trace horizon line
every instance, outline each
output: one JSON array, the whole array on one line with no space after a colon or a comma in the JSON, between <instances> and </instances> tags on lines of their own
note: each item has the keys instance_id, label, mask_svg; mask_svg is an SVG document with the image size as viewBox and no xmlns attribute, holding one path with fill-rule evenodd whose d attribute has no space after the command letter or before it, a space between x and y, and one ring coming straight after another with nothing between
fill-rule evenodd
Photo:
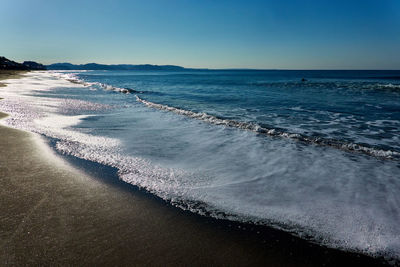
<instances>
[{"instance_id":1,"label":"horizon line","mask_svg":"<svg viewBox=\"0 0 400 267\"><path fill-rule=\"evenodd\" d=\"M110 64L93 62L83 63L78 64L69 62L54 62L56 63L44 64L42 65L49 66L55 64L68 64L82 66L90 64L93 64L109 66L127 65L138 66L143 66L147 65L154 66L172 66L181 67L185 69L202 70L216 70L214 71L223 70L238 70L261 71L317 71L400 71L400 69L373 69L365 68L367 69L357 68L352 69L346 68L305 68L304 69L298 68L255 68L237 67L229 68L231 67L223 68L197 67L189 67L181 65L169 64L162 64L140 63L114 63Z\"/></svg>"}]
</instances>

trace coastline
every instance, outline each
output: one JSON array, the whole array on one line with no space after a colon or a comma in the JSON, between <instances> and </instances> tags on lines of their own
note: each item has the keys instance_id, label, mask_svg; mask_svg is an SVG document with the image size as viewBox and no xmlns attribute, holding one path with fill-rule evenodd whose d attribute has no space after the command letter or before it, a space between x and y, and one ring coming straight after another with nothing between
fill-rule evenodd
<instances>
[{"instance_id":1,"label":"coastline","mask_svg":"<svg viewBox=\"0 0 400 267\"><path fill-rule=\"evenodd\" d=\"M255 226L204 217L177 209L159 199L113 177L111 168L104 172L96 164L74 158L62 157L49 148L44 139L34 134L17 130L0 125L0 203L0 265L70 265L74 264L155 265L247 265L302 266L351 264L380 265L381 261L365 256L322 247L280 231L260 226Z\"/></svg>"}]
</instances>

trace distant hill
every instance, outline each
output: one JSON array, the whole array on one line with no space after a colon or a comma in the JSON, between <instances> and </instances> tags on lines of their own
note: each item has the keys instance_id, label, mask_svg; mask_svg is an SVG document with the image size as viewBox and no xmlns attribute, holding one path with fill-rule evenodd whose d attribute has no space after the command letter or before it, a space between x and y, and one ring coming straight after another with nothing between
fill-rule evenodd
<instances>
[{"instance_id":1,"label":"distant hill","mask_svg":"<svg viewBox=\"0 0 400 267\"><path fill-rule=\"evenodd\" d=\"M0 56L0 70L46 70L46 67L43 65L36 62L30 61L26 61L21 64L14 61L8 59L4 57Z\"/></svg>"},{"instance_id":2,"label":"distant hill","mask_svg":"<svg viewBox=\"0 0 400 267\"><path fill-rule=\"evenodd\" d=\"M173 71L177 71L186 70L184 67L172 65L153 65L149 64L135 65L125 64L111 65L92 63L77 65L69 63L57 63L46 66L48 70L154 70Z\"/></svg>"},{"instance_id":3,"label":"distant hill","mask_svg":"<svg viewBox=\"0 0 400 267\"><path fill-rule=\"evenodd\" d=\"M205 70L203 69L197 69L185 68L180 66L172 65L162 65L142 64L138 65L126 64L118 64L112 65L92 63L78 65L69 63L56 63L48 65L44 65L33 61L25 61L22 63L18 63L1 56L0 57L0 70L136 70L147 71L151 70L166 71L172 71L195 70Z\"/></svg>"},{"instance_id":4,"label":"distant hill","mask_svg":"<svg viewBox=\"0 0 400 267\"><path fill-rule=\"evenodd\" d=\"M46 70L47 68L42 64L32 61L25 61L21 64L29 68L29 70Z\"/></svg>"}]
</instances>

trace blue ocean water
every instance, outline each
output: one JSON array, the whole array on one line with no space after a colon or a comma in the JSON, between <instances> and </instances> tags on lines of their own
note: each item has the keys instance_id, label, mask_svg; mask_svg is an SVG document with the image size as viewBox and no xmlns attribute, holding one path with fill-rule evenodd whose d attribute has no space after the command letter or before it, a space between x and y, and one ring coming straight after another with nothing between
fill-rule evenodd
<instances>
[{"instance_id":1,"label":"blue ocean water","mask_svg":"<svg viewBox=\"0 0 400 267\"><path fill-rule=\"evenodd\" d=\"M262 71L197 71L192 72L90 72L78 75L84 81L97 82L121 88L129 88L135 90L134 94L146 101L197 113L205 113L221 119L243 122L286 133L299 134L312 139L328 139L332 142L337 141L352 144L357 144L379 150L400 152L399 128L400 112L399 100L400 94L400 73L395 71Z\"/></svg>"},{"instance_id":2,"label":"blue ocean water","mask_svg":"<svg viewBox=\"0 0 400 267\"><path fill-rule=\"evenodd\" d=\"M145 189L178 207L208 216L269 225L330 246L400 259L400 110L400 71L259 71L247 70L199 71L177 72L129 71L46 72L33 74L9 89L10 94L23 96L17 106L14 102L2 101L2 110L14 116L7 124L32 131L57 139L56 149L63 153L118 168L119 179ZM29 92L23 90L28 82L32 85Z\"/></svg>"}]
</instances>

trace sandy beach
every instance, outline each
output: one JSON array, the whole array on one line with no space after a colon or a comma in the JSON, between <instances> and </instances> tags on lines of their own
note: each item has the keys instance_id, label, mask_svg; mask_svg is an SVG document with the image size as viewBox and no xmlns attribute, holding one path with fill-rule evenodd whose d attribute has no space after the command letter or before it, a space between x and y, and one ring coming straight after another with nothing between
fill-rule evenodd
<instances>
[{"instance_id":1,"label":"sandy beach","mask_svg":"<svg viewBox=\"0 0 400 267\"><path fill-rule=\"evenodd\" d=\"M277 266L339 266L344 264L369 266L380 265L381 261L365 256L322 247L303 240L286 233L266 227L249 225L203 217L176 208L156 197L118 180L115 170L93 163L59 155L47 145L48 140L34 134L0 126L0 265L20 266L25 265L140 265L203 265L254 266L258 265ZM11 74L0 76L6 80ZM7 115L1 113L2 120Z\"/></svg>"}]
</instances>

